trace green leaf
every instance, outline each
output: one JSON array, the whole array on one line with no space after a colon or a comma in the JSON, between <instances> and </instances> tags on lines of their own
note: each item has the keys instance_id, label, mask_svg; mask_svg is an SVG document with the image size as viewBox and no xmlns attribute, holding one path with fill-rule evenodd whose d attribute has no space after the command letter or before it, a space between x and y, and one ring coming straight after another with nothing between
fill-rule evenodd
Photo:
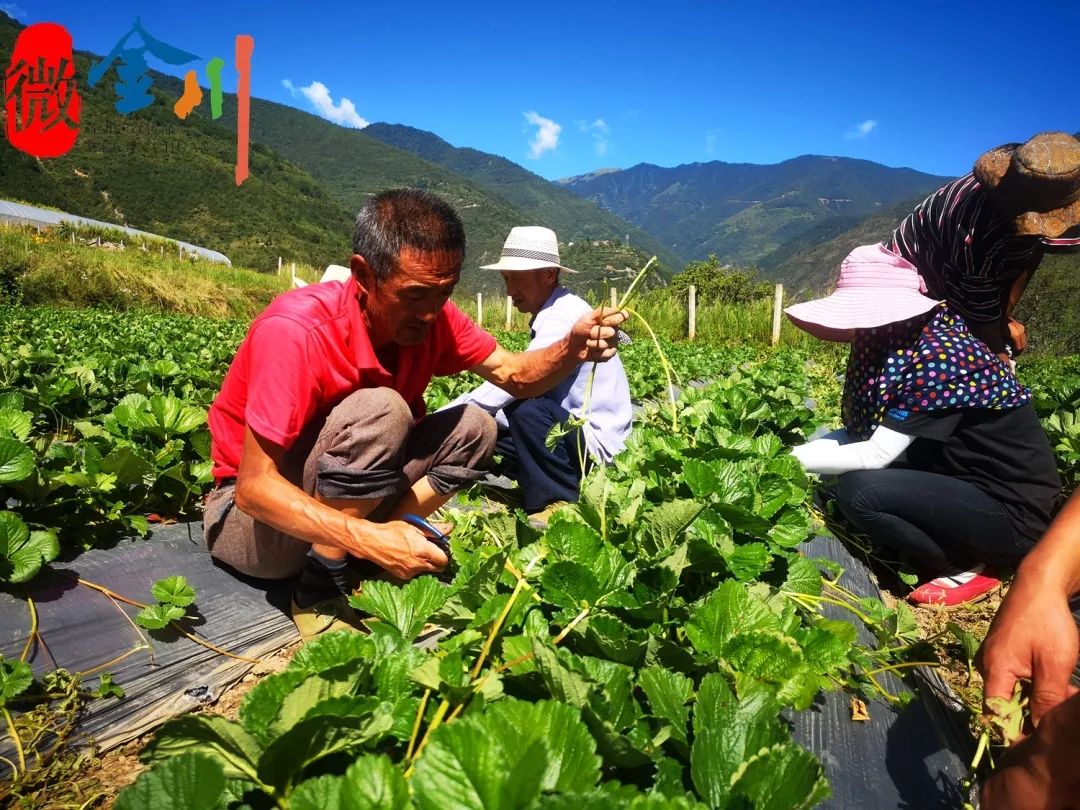
<instances>
[{"instance_id":1,"label":"green leaf","mask_svg":"<svg viewBox=\"0 0 1080 810\"><path fill-rule=\"evenodd\" d=\"M289 670L300 670L309 674L318 673L326 669L336 667L360 659L372 660L376 654L375 644L370 637L347 630L321 634L315 639L304 644L298 649L289 666Z\"/></svg>"},{"instance_id":2,"label":"green leaf","mask_svg":"<svg viewBox=\"0 0 1080 810\"><path fill-rule=\"evenodd\" d=\"M745 798L755 810L803 810L813 807L831 794L821 763L809 752L793 743L776 744L757 754L740 770L733 783L732 794L737 797Z\"/></svg>"},{"instance_id":3,"label":"green leaf","mask_svg":"<svg viewBox=\"0 0 1080 810\"><path fill-rule=\"evenodd\" d=\"M752 542L738 545L732 553L724 557L725 563L733 575L740 580L746 582L758 579L768 568L772 558L767 547L763 543Z\"/></svg>"},{"instance_id":4,"label":"green leaf","mask_svg":"<svg viewBox=\"0 0 1080 810\"><path fill-rule=\"evenodd\" d=\"M596 605L602 594L600 583L590 568L576 562L564 560L550 564L545 568L541 578L542 593L546 601L558 606L578 610L587 605Z\"/></svg>"},{"instance_id":5,"label":"green leaf","mask_svg":"<svg viewBox=\"0 0 1080 810\"><path fill-rule=\"evenodd\" d=\"M38 572L42 565L55 559L59 554L60 549L56 533L50 530L30 532L27 526L16 513L4 509L0 514L0 580L15 583L30 581Z\"/></svg>"},{"instance_id":6,"label":"green leaf","mask_svg":"<svg viewBox=\"0 0 1080 810\"><path fill-rule=\"evenodd\" d=\"M585 636L590 645L599 652L602 657L622 664L635 665L641 661L647 649L648 635L645 631L634 628L615 616L603 615L595 615L587 621Z\"/></svg>"},{"instance_id":7,"label":"green leaf","mask_svg":"<svg viewBox=\"0 0 1080 810\"><path fill-rule=\"evenodd\" d=\"M807 558L801 555L792 555L788 560L788 575L783 587L785 590L795 593L819 596L823 590L822 577L815 564Z\"/></svg>"},{"instance_id":8,"label":"green leaf","mask_svg":"<svg viewBox=\"0 0 1080 810\"><path fill-rule=\"evenodd\" d=\"M299 684L312 674L302 668L294 666L296 657L306 649L306 644L297 653L291 666L284 671L267 676L258 682L244 698L239 709L239 719L244 729L265 746L273 739L270 728L288 694ZM310 643L314 645L323 640L320 638Z\"/></svg>"},{"instance_id":9,"label":"green leaf","mask_svg":"<svg viewBox=\"0 0 1080 810\"><path fill-rule=\"evenodd\" d=\"M31 666L26 662L15 659L6 659L0 656L0 706L6 705L8 701L24 692L31 685L33 678Z\"/></svg>"},{"instance_id":10,"label":"green leaf","mask_svg":"<svg viewBox=\"0 0 1080 810\"><path fill-rule=\"evenodd\" d=\"M153 630L162 629L175 620L181 619L186 615L184 609L176 605L164 604L156 604L142 609L136 616L136 623L145 628Z\"/></svg>"},{"instance_id":11,"label":"green leaf","mask_svg":"<svg viewBox=\"0 0 1080 810\"><path fill-rule=\"evenodd\" d=\"M638 677L638 684L646 694L653 716L664 721L670 725L673 738L684 744L688 743L687 730L690 714L688 704L694 697L693 681L684 675L659 667L650 667L641 671Z\"/></svg>"},{"instance_id":12,"label":"green leaf","mask_svg":"<svg viewBox=\"0 0 1080 810\"><path fill-rule=\"evenodd\" d=\"M0 483L12 483L24 480L33 472L35 465L35 456L31 449L17 439L0 436Z\"/></svg>"},{"instance_id":13,"label":"green leaf","mask_svg":"<svg viewBox=\"0 0 1080 810\"><path fill-rule=\"evenodd\" d=\"M261 752L261 746L240 725L217 715L202 714L185 716L167 721L158 731L140 755L144 762L159 763L193 751L211 757L223 768L225 778L254 780L256 776L256 764Z\"/></svg>"},{"instance_id":14,"label":"green leaf","mask_svg":"<svg viewBox=\"0 0 1080 810\"><path fill-rule=\"evenodd\" d=\"M347 666L343 666L319 675L310 675L287 694L282 701L269 730L273 738L283 734L307 716L310 711L319 704L332 698L346 697L354 692L362 673Z\"/></svg>"},{"instance_id":15,"label":"green leaf","mask_svg":"<svg viewBox=\"0 0 1080 810\"><path fill-rule=\"evenodd\" d=\"M745 585L736 581L727 581L722 583L702 602L695 607L685 631L695 649L716 657L721 657L725 645L735 634L752 630L778 627L778 620L765 602L750 594Z\"/></svg>"},{"instance_id":16,"label":"green leaf","mask_svg":"<svg viewBox=\"0 0 1080 810\"><path fill-rule=\"evenodd\" d=\"M30 413L21 410L5 409L0 409L0 435L7 433L19 441L24 441L29 437L32 421Z\"/></svg>"},{"instance_id":17,"label":"green leaf","mask_svg":"<svg viewBox=\"0 0 1080 810\"><path fill-rule=\"evenodd\" d=\"M115 697L122 700L125 696L125 692L119 685L114 682L111 674L106 672L100 676L99 684L94 696L98 698Z\"/></svg>"},{"instance_id":18,"label":"green leaf","mask_svg":"<svg viewBox=\"0 0 1080 810\"><path fill-rule=\"evenodd\" d=\"M112 415L120 425L134 431L142 430L154 424L154 419L149 410L149 399L143 395L136 392L125 396L120 401L112 410Z\"/></svg>"},{"instance_id":19,"label":"green leaf","mask_svg":"<svg viewBox=\"0 0 1080 810\"><path fill-rule=\"evenodd\" d=\"M495 703L479 717L469 720L484 732L495 736L506 752L514 752L540 742L545 750L547 766L541 781L541 790L563 792L589 789L600 780L601 759L596 753L596 743L582 719L579 711L568 705L553 701L540 701L533 703L505 698Z\"/></svg>"},{"instance_id":20,"label":"green leaf","mask_svg":"<svg viewBox=\"0 0 1080 810\"><path fill-rule=\"evenodd\" d=\"M114 805L117 810L206 810L215 810L219 805L225 792L225 775L220 763L212 757L193 752L170 758L141 773L135 783L120 793Z\"/></svg>"},{"instance_id":21,"label":"green leaf","mask_svg":"<svg viewBox=\"0 0 1080 810\"><path fill-rule=\"evenodd\" d=\"M401 586L378 580L365 582L361 593L350 598L350 604L357 609L375 616L397 629L403 638L409 641L415 640L429 619L444 603L449 595L448 589L434 577L420 576Z\"/></svg>"},{"instance_id":22,"label":"green leaf","mask_svg":"<svg viewBox=\"0 0 1080 810\"><path fill-rule=\"evenodd\" d=\"M178 606L182 608L190 605L195 601L196 595L195 591L188 583L185 577L180 575L174 575L157 580L151 588L151 595L160 602Z\"/></svg>"},{"instance_id":23,"label":"green leaf","mask_svg":"<svg viewBox=\"0 0 1080 810\"><path fill-rule=\"evenodd\" d=\"M532 640L533 661L552 697L579 709L585 706L592 688L591 681L580 672L572 669L563 662L554 648L537 639Z\"/></svg>"},{"instance_id":24,"label":"green leaf","mask_svg":"<svg viewBox=\"0 0 1080 810\"><path fill-rule=\"evenodd\" d=\"M966 658L969 663L973 661L980 645L975 636L955 622L949 622L946 626L948 630L958 641Z\"/></svg>"},{"instance_id":25,"label":"green leaf","mask_svg":"<svg viewBox=\"0 0 1080 810\"><path fill-rule=\"evenodd\" d=\"M406 810L412 807L407 784L402 774L385 755L366 755L356 760L347 770L343 776L323 776L301 782L289 797L289 810Z\"/></svg>"},{"instance_id":26,"label":"green leaf","mask_svg":"<svg viewBox=\"0 0 1080 810\"><path fill-rule=\"evenodd\" d=\"M418 762L412 781L419 810L496 810L515 810L528 807L540 797L541 787L548 770L547 750L539 738L507 750L497 736L488 732L478 723L458 721L451 725L444 725L437 730Z\"/></svg>"},{"instance_id":27,"label":"green leaf","mask_svg":"<svg viewBox=\"0 0 1080 810\"><path fill-rule=\"evenodd\" d=\"M683 533L703 509L701 504L692 500L677 499L664 502L645 512L642 518L642 523L649 541L645 546L651 557L671 547L681 540Z\"/></svg>"},{"instance_id":28,"label":"green leaf","mask_svg":"<svg viewBox=\"0 0 1080 810\"><path fill-rule=\"evenodd\" d=\"M783 512L780 517L768 532L768 538L777 545L787 548L791 548L808 539L812 533L812 526L805 510L801 508L791 508Z\"/></svg>"},{"instance_id":29,"label":"green leaf","mask_svg":"<svg viewBox=\"0 0 1080 810\"><path fill-rule=\"evenodd\" d=\"M739 701L722 675L713 672L702 679L694 711L694 741L691 753L691 778L698 793L711 808L726 807L732 779L746 760L761 749L785 741L788 735L780 724L778 706L770 697L759 691Z\"/></svg>"},{"instance_id":30,"label":"green leaf","mask_svg":"<svg viewBox=\"0 0 1080 810\"><path fill-rule=\"evenodd\" d=\"M328 757L355 751L368 742L380 738L391 728L393 721L389 714L378 714L370 718L318 716L299 722L287 732L273 740L259 759L258 766L259 779L281 790L296 782L308 767Z\"/></svg>"}]
</instances>

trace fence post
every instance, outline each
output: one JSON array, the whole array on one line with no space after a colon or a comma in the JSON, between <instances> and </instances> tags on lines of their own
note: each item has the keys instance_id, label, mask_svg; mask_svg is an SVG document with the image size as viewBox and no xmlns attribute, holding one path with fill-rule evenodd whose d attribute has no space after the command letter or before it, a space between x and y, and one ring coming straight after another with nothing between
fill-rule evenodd
<instances>
[{"instance_id":1,"label":"fence post","mask_svg":"<svg viewBox=\"0 0 1080 810\"><path fill-rule=\"evenodd\" d=\"M280 277L282 272L282 258L280 255L278 258L277 276Z\"/></svg>"},{"instance_id":2,"label":"fence post","mask_svg":"<svg viewBox=\"0 0 1080 810\"><path fill-rule=\"evenodd\" d=\"M688 340L693 341L696 336L696 318L697 314L696 289L696 285L690 285L689 289L688 304L689 313Z\"/></svg>"},{"instance_id":3,"label":"fence post","mask_svg":"<svg viewBox=\"0 0 1080 810\"><path fill-rule=\"evenodd\" d=\"M616 287L610 287L610 297L612 309L618 307L618 296Z\"/></svg>"},{"instance_id":4,"label":"fence post","mask_svg":"<svg viewBox=\"0 0 1080 810\"><path fill-rule=\"evenodd\" d=\"M771 345L775 346L779 343L781 327L781 318L783 307L783 284L776 284L774 302L772 324Z\"/></svg>"},{"instance_id":5,"label":"fence post","mask_svg":"<svg viewBox=\"0 0 1080 810\"><path fill-rule=\"evenodd\" d=\"M512 297L508 295L506 297L506 325L505 327L506 331L510 331L513 324L513 318Z\"/></svg>"},{"instance_id":6,"label":"fence post","mask_svg":"<svg viewBox=\"0 0 1080 810\"><path fill-rule=\"evenodd\" d=\"M296 266L295 262L291 262L291 270L290 283L293 283L296 278L295 268Z\"/></svg>"},{"instance_id":7,"label":"fence post","mask_svg":"<svg viewBox=\"0 0 1080 810\"><path fill-rule=\"evenodd\" d=\"M477 325L482 327L483 321L483 314L482 293L477 292L477 300L476 304L477 308Z\"/></svg>"}]
</instances>

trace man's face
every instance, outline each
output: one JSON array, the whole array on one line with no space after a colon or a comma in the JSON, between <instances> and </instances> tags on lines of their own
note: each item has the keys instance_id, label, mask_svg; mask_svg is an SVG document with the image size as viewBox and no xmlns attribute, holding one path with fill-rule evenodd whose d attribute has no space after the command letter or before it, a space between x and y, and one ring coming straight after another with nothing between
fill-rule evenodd
<instances>
[{"instance_id":1,"label":"man's face","mask_svg":"<svg viewBox=\"0 0 1080 810\"><path fill-rule=\"evenodd\" d=\"M463 256L459 253L425 252L404 248L398 258L398 269L388 280L376 284L373 272L361 255L354 255L350 261L360 289L359 303L367 324L372 344L377 348L392 343L408 346L421 343L451 295L459 279Z\"/></svg>"},{"instance_id":2,"label":"man's face","mask_svg":"<svg viewBox=\"0 0 1080 810\"><path fill-rule=\"evenodd\" d=\"M558 272L556 268L545 268L540 270L524 271L500 271L505 282L507 294L511 298L515 308L522 312L532 315L537 314L550 296L557 282Z\"/></svg>"}]
</instances>

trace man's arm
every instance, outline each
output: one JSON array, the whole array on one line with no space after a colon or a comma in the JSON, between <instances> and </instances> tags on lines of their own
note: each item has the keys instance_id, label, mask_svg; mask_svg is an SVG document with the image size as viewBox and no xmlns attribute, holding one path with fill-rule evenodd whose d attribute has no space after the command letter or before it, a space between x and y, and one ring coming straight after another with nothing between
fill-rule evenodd
<instances>
[{"instance_id":1,"label":"man's arm","mask_svg":"<svg viewBox=\"0 0 1080 810\"><path fill-rule=\"evenodd\" d=\"M461 395L440 409L442 410L466 404L473 404L493 415L515 401L515 397L502 388L490 382L485 382L476 388ZM547 347L567 336L573 327L574 321L564 318L551 316L549 312L544 312L536 318L535 333L525 351L529 352Z\"/></svg>"},{"instance_id":2,"label":"man's arm","mask_svg":"<svg viewBox=\"0 0 1080 810\"><path fill-rule=\"evenodd\" d=\"M481 363L473 366L470 370L499 387L515 398L530 398L543 395L568 377L583 362L603 362L614 356L618 345L617 329L628 317L627 313L596 310L579 320L566 336L543 348L517 353L510 352L499 346Z\"/></svg>"},{"instance_id":3,"label":"man's arm","mask_svg":"<svg viewBox=\"0 0 1080 810\"><path fill-rule=\"evenodd\" d=\"M400 579L407 579L419 574L442 570L447 563L446 556L418 530L406 523L397 520L382 525L350 516L310 496L287 480L281 473L285 449L257 435L246 427L244 445L236 480L235 505L244 513L291 536L315 545L334 546L360 558L370 560Z\"/></svg>"},{"instance_id":4,"label":"man's arm","mask_svg":"<svg viewBox=\"0 0 1080 810\"><path fill-rule=\"evenodd\" d=\"M1038 724L1044 714L1063 700L1070 692L1069 679L1078 657L1078 631L1069 607L1069 597L1080 592L1080 495L1079 491L1072 496L1036 547L1025 558L988 632L978 656L978 666L985 679L984 697L1011 698L1016 680L1030 678L1032 682L1031 708L1033 721Z\"/></svg>"}]
</instances>

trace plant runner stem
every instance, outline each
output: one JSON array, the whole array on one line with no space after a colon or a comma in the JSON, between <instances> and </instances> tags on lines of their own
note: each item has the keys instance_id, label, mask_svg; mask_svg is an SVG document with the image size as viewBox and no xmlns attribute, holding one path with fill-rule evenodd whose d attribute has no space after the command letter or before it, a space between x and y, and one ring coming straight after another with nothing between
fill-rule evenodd
<instances>
[{"instance_id":1,"label":"plant runner stem","mask_svg":"<svg viewBox=\"0 0 1080 810\"><path fill-rule=\"evenodd\" d=\"M883 666L863 674L865 674L868 678L883 672L894 672L899 669L923 666L932 667L939 667L943 665L939 662L917 661L919 662L903 662L896 664Z\"/></svg>"},{"instance_id":2,"label":"plant runner stem","mask_svg":"<svg viewBox=\"0 0 1080 810\"><path fill-rule=\"evenodd\" d=\"M524 578L519 578L505 606L494 623L480 652L471 674L471 679L475 680L478 676L485 660L490 651L496 637L526 583Z\"/></svg>"},{"instance_id":3,"label":"plant runner stem","mask_svg":"<svg viewBox=\"0 0 1080 810\"><path fill-rule=\"evenodd\" d=\"M35 604L31 596L29 595L29 591L24 588L31 619L31 627L29 635L20 657L20 661L25 662L33 642L38 636L38 615Z\"/></svg>"},{"instance_id":4,"label":"plant runner stem","mask_svg":"<svg viewBox=\"0 0 1080 810\"><path fill-rule=\"evenodd\" d=\"M410 761L412 758L423 716L425 710L431 693L431 688L425 690L419 706L410 737L406 753L406 760Z\"/></svg>"},{"instance_id":5,"label":"plant runner stem","mask_svg":"<svg viewBox=\"0 0 1080 810\"><path fill-rule=\"evenodd\" d=\"M261 659L250 658L229 652L190 632L176 621L171 621L169 626L192 641L216 653L233 659L255 664L260 663ZM57 572L72 579L81 584L98 591L112 599L137 607L146 609L149 605L123 596L106 587L87 580L77 575L62 571Z\"/></svg>"},{"instance_id":6,"label":"plant runner stem","mask_svg":"<svg viewBox=\"0 0 1080 810\"><path fill-rule=\"evenodd\" d=\"M428 742L432 734L441 724L450 706L449 700L444 699L439 705L422 739L417 747L408 769L405 774L406 779L412 776L416 760L420 757Z\"/></svg>"},{"instance_id":7,"label":"plant runner stem","mask_svg":"<svg viewBox=\"0 0 1080 810\"><path fill-rule=\"evenodd\" d=\"M8 726L10 736L13 742L17 752L19 762L20 770L16 772L16 776L26 772L26 765L25 754L20 737L9 712L6 707L0 707Z\"/></svg>"}]
</instances>

